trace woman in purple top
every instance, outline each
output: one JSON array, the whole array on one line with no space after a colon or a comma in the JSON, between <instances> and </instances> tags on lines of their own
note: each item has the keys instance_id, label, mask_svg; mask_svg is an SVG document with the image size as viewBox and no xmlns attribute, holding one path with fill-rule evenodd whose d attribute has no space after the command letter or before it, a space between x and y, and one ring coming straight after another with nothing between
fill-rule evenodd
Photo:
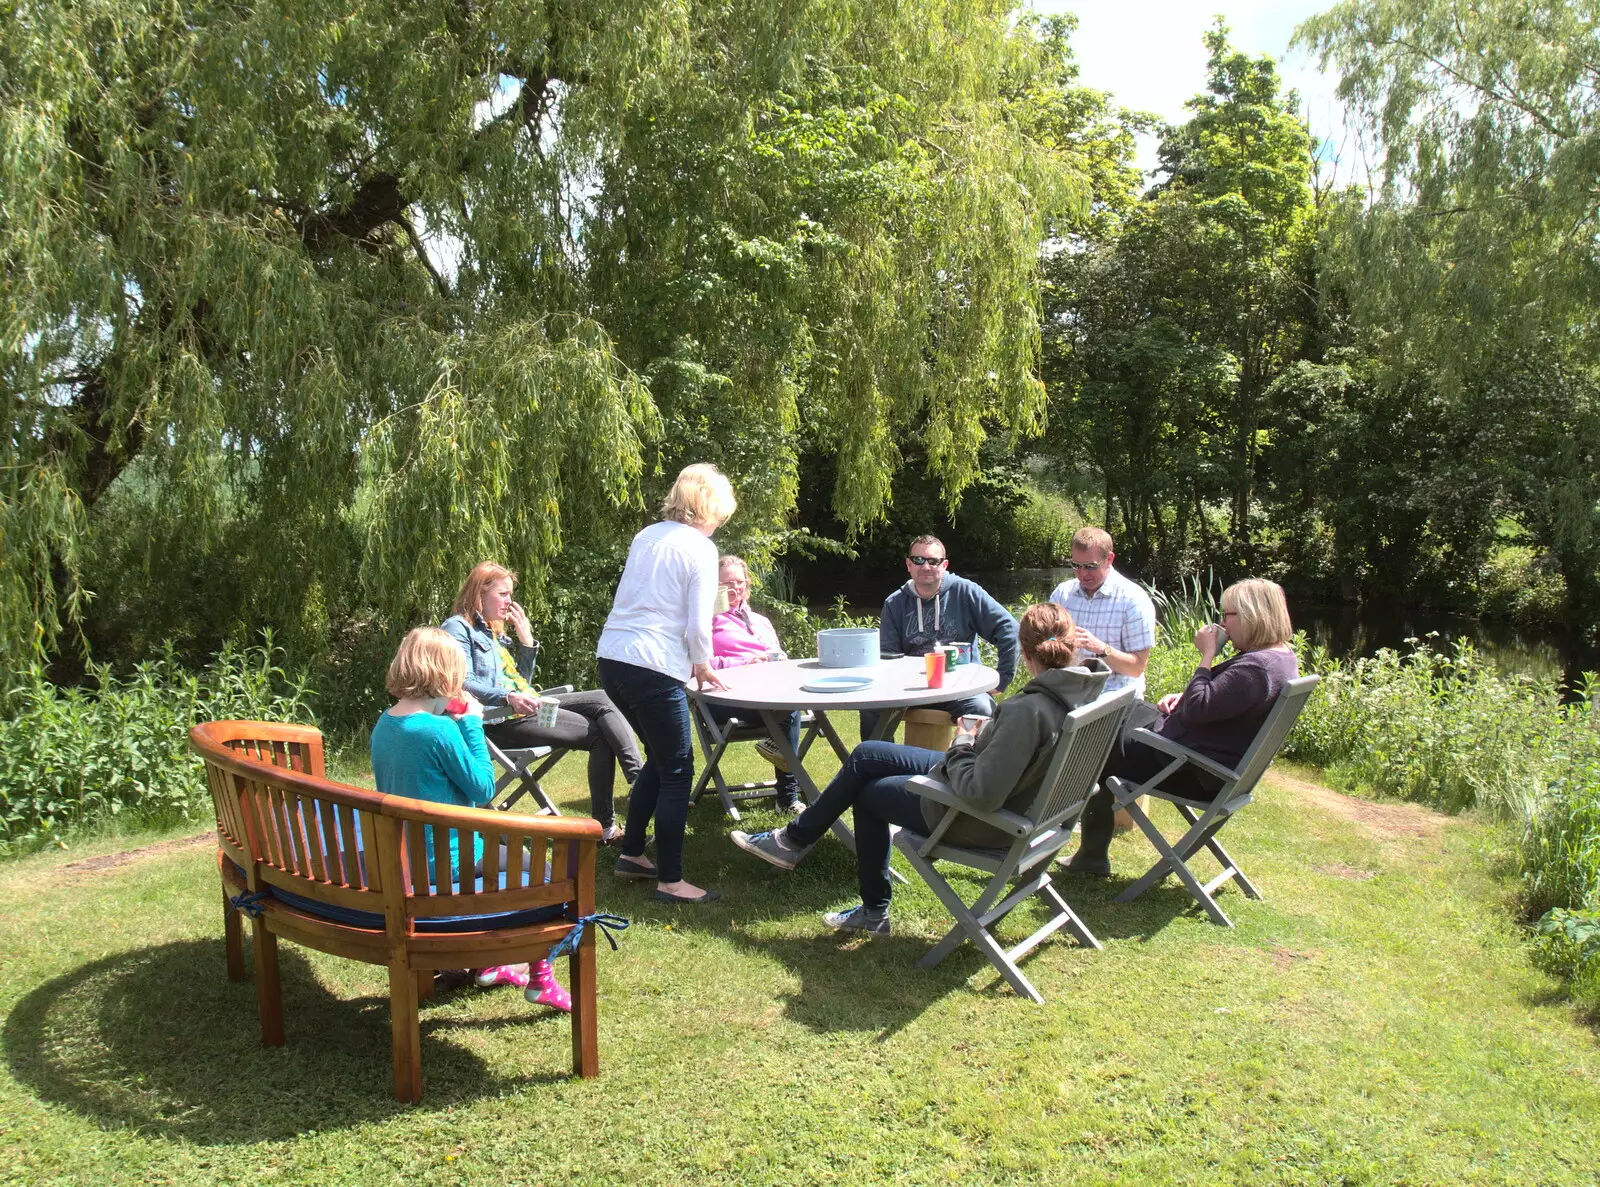
<instances>
[{"instance_id":1,"label":"woman in purple top","mask_svg":"<svg viewBox=\"0 0 1600 1187\"><path fill-rule=\"evenodd\" d=\"M1299 676L1297 659L1289 644L1293 633L1282 589L1271 581L1251 578L1228 587L1221 597L1221 623L1202 626L1193 639L1202 659L1184 692L1163 697L1154 707L1139 701L1128 716L1121 738L1101 774L1102 787L1089 799L1082 816L1080 846L1067 868L1093 876L1110 876L1109 849L1114 827L1114 798L1102 784L1111 775L1136 784L1154 777L1173 760L1168 754L1139 742L1132 731L1144 727L1228 767L1235 767L1254 739L1283 685ZM1222 787L1218 779L1186 766L1162 782L1163 789L1200 801L1211 801ZM1221 663L1214 662L1225 641L1232 643L1236 654Z\"/></svg>"}]
</instances>

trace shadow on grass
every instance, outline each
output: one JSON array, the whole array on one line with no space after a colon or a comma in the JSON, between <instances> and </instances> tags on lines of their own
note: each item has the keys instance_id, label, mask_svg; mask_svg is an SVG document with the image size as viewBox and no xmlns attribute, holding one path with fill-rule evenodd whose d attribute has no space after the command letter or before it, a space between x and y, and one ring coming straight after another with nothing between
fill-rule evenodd
<instances>
[{"instance_id":1,"label":"shadow on grass","mask_svg":"<svg viewBox=\"0 0 1600 1187\"><path fill-rule=\"evenodd\" d=\"M753 831L769 825L770 813L738 825L705 812L690 815L686 838L685 871L690 880L723 891L724 901L704 906L674 906L653 900L653 883L614 883L607 868L600 869L601 903L632 918L726 938L742 950L779 962L801 980L800 992L779 996L788 1018L821 1032L865 1031L889 1038L950 992L970 990L985 998L1017 1000L1012 989L981 951L968 941L931 970L917 964L954 923L919 880L895 888L894 920L906 931L878 940L829 932L819 915L858 900L856 859L836 840L826 837L794 871L779 871L732 847L725 834L734 826ZM1195 903L1176 881L1152 889L1131 905L1112 901L1132 879L1097 881L1067 876L1053 879L1058 889L1100 940L1131 938L1147 940ZM1041 899L1033 899L1000 925L999 939L1007 946L1021 941L1046 919ZM1023 971L1050 1001L1057 989L1028 970L1036 955L1053 944L1077 944L1064 929L1020 962ZM946 866L953 884L969 903L981 892L986 876ZM774 925L803 934L773 937ZM910 867L898 858L895 867L909 873Z\"/></svg>"},{"instance_id":2,"label":"shadow on grass","mask_svg":"<svg viewBox=\"0 0 1600 1187\"><path fill-rule=\"evenodd\" d=\"M126 952L86 965L42 984L19 1001L0 1032L10 1073L44 1100L70 1109L104 1126L206 1144L240 1144L291 1137L309 1131L338 1129L413 1111L391 1098L390 1025L387 996L342 999L326 991L293 945L280 945L280 973L284 998L286 1046L261 1048L254 983L226 981L221 940L195 940ZM529 1083L564 1079L553 1073L519 1078L493 1075L478 1057L438 1037L443 1032L495 1022L429 1017L433 1003L425 1003L421 1020L425 1109L444 1108ZM564 1019L529 1017L530 1040L550 1042L564 1059L570 1042Z\"/></svg>"}]
</instances>

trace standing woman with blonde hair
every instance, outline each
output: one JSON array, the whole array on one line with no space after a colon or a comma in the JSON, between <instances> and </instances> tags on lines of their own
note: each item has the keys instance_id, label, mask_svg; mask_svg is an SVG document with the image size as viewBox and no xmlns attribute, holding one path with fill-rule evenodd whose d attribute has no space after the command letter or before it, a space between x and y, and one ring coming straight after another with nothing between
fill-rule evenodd
<instances>
[{"instance_id":1,"label":"standing woman with blonde hair","mask_svg":"<svg viewBox=\"0 0 1600 1187\"><path fill-rule=\"evenodd\" d=\"M1138 741L1132 731L1145 727L1229 768L1235 767L1254 739L1283 685L1299 676L1298 661L1290 645L1293 633L1282 588L1265 579L1247 579L1226 588L1221 596L1221 622L1201 626L1193 638L1201 660L1183 693L1167 694L1153 707L1138 701L1125 723L1122 735L1101 773L1102 787L1090 798L1081 817L1081 846L1066 865L1072 871L1095 877L1110 876L1109 849L1114 827L1114 797L1102 784L1110 775L1138 785L1154 777L1173 760L1170 755ZM1214 800L1222 784L1214 778L1186 765L1162 783L1162 788L1201 802ZM1215 663L1219 650L1231 641L1236 653L1222 663Z\"/></svg>"},{"instance_id":2,"label":"standing woman with blonde hair","mask_svg":"<svg viewBox=\"0 0 1600 1187\"><path fill-rule=\"evenodd\" d=\"M696 679L698 688L725 688L712 669L712 615L718 587L718 553L710 537L732 515L737 503L728 479L709 463L685 466L662 504L660 521L643 529L633 538L615 598L597 647L601 684L644 743L645 760L631 791L617 877L656 881L656 898L673 903L707 903L721 896L686 881L682 868L682 848L694 770L686 681ZM654 818L658 860L651 862L644 854L646 833Z\"/></svg>"}]
</instances>

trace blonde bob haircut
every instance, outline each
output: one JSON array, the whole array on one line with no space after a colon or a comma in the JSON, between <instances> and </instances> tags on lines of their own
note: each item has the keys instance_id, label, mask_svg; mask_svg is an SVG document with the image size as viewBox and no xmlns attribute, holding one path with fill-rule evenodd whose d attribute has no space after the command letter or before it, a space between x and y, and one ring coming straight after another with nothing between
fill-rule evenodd
<instances>
[{"instance_id":1,"label":"blonde bob haircut","mask_svg":"<svg viewBox=\"0 0 1600 1187\"><path fill-rule=\"evenodd\" d=\"M1292 638L1293 632L1283 591L1277 583L1263 579L1248 579L1229 586L1220 597L1222 610L1234 612L1238 617L1238 624L1229 631L1241 653L1288 644Z\"/></svg>"},{"instance_id":2,"label":"blonde bob haircut","mask_svg":"<svg viewBox=\"0 0 1600 1187\"><path fill-rule=\"evenodd\" d=\"M443 630L433 627L420 627L410 631L403 639L387 671L386 688L395 699L460 696L467 672L465 655L454 639Z\"/></svg>"},{"instance_id":3,"label":"blonde bob haircut","mask_svg":"<svg viewBox=\"0 0 1600 1187\"><path fill-rule=\"evenodd\" d=\"M715 466L708 463L697 463L685 467L678 476L660 508L660 518L695 526L708 524L715 530L731 517L737 505L730 481Z\"/></svg>"},{"instance_id":4,"label":"blonde bob haircut","mask_svg":"<svg viewBox=\"0 0 1600 1187\"><path fill-rule=\"evenodd\" d=\"M481 616L483 596L488 587L503 579L509 579L515 587L518 575L505 567L493 562L483 562L474 567L460 588L451 609L451 614L463 616L470 624L476 616ZM504 629L500 622L488 624L496 631Z\"/></svg>"}]
</instances>

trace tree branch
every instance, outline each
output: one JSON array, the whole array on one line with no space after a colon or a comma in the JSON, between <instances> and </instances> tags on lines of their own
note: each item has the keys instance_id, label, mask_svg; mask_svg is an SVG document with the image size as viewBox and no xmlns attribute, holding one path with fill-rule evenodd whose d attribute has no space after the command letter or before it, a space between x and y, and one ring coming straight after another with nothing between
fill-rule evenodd
<instances>
[{"instance_id":1,"label":"tree branch","mask_svg":"<svg viewBox=\"0 0 1600 1187\"><path fill-rule=\"evenodd\" d=\"M403 214L396 217L394 221L405 231L419 259L427 269L434 281L440 296L448 300L450 295L447 283L432 263L418 234L409 220Z\"/></svg>"}]
</instances>

